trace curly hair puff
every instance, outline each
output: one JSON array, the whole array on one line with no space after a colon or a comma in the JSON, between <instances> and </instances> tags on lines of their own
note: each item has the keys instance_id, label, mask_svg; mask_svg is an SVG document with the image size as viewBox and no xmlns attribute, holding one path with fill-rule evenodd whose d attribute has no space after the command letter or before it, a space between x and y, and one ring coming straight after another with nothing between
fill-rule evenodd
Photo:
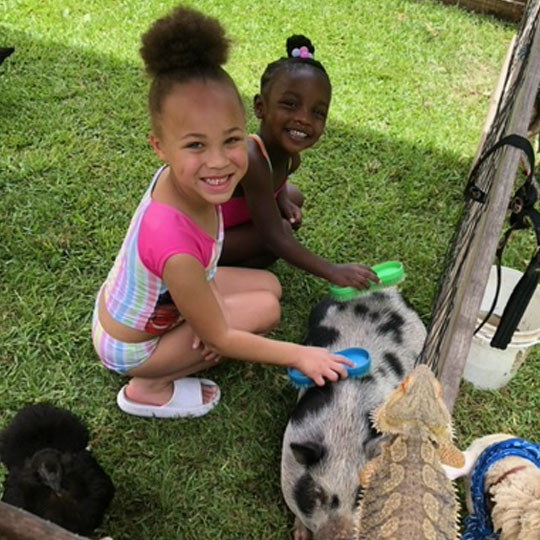
<instances>
[{"instance_id":1,"label":"curly hair puff","mask_svg":"<svg viewBox=\"0 0 540 540\"><path fill-rule=\"evenodd\" d=\"M142 35L140 53L145 65L146 72L152 79L149 95L149 109L154 124L156 115L160 114L162 102L176 84L186 83L194 79L211 80L223 82L232 86L241 103L240 95L232 79L222 67L227 60L230 43L223 28L217 19L205 15L195 9L179 6L170 13L154 22L146 33Z\"/></svg>"},{"instance_id":2,"label":"curly hair puff","mask_svg":"<svg viewBox=\"0 0 540 540\"><path fill-rule=\"evenodd\" d=\"M227 59L230 40L225 37L225 31L217 20L190 8L179 6L169 14L157 20L141 38L142 42L140 53L144 61L147 73L153 77L172 71L196 72L202 69L216 69L225 63Z\"/></svg>"}]
</instances>

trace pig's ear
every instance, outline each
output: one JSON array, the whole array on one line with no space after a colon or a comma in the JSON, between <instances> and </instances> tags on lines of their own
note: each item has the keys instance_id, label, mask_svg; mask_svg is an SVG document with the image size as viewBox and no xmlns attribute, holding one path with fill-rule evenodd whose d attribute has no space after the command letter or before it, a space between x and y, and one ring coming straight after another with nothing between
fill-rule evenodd
<instances>
[{"instance_id":1,"label":"pig's ear","mask_svg":"<svg viewBox=\"0 0 540 540\"><path fill-rule=\"evenodd\" d=\"M291 442L290 446L297 462L308 467L317 463L325 456L326 452L325 446L315 441L307 441L309 442L299 443Z\"/></svg>"},{"instance_id":2,"label":"pig's ear","mask_svg":"<svg viewBox=\"0 0 540 540\"><path fill-rule=\"evenodd\" d=\"M383 436L377 436L364 443L364 451L367 461L371 460L379 456L381 452L381 444L391 439L391 437Z\"/></svg>"}]
</instances>

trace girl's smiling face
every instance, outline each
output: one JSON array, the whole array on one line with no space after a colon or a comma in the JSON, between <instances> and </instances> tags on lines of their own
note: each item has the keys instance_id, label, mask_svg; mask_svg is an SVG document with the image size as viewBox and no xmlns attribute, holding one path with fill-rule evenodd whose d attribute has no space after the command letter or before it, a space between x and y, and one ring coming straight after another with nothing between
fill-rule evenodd
<instances>
[{"instance_id":1,"label":"girl's smiling face","mask_svg":"<svg viewBox=\"0 0 540 540\"><path fill-rule=\"evenodd\" d=\"M274 142L291 154L300 152L316 143L322 134L324 129L331 98L331 89L328 79L322 71L309 65L301 66L295 65L293 69L285 69L277 73L266 91L261 95L255 96L254 103L255 114L261 121L261 134L267 143Z\"/></svg>"},{"instance_id":2,"label":"girl's smiling face","mask_svg":"<svg viewBox=\"0 0 540 540\"><path fill-rule=\"evenodd\" d=\"M234 189L247 170L247 154L244 111L237 94L232 86L224 82L193 80L186 83L176 85L163 101L160 113L153 123L159 127L158 132L150 135L150 141L157 156L170 166L170 177L179 194L186 200L198 204L203 200L212 204L222 204L230 198Z\"/></svg>"}]
</instances>

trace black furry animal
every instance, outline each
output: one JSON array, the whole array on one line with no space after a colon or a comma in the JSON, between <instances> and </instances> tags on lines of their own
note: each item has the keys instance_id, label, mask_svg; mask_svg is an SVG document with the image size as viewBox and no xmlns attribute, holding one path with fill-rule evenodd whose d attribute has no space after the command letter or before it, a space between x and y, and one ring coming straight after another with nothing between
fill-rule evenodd
<instances>
[{"instance_id":1,"label":"black furry animal","mask_svg":"<svg viewBox=\"0 0 540 540\"><path fill-rule=\"evenodd\" d=\"M4 484L3 501L55 523L72 532L89 536L101 523L114 494L114 487L111 480L86 448L89 440L88 430L74 414L46 403L40 403L22 408L0 435L0 458L8 470Z\"/></svg>"},{"instance_id":2,"label":"black furry animal","mask_svg":"<svg viewBox=\"0 0 540 540\"><path fill-rule=\"evenodd\" d=\"M4 60L14 52L14 48L12 47L9 47L5 48L0 48L0 66Z\"/></svg>"}]
</instances>

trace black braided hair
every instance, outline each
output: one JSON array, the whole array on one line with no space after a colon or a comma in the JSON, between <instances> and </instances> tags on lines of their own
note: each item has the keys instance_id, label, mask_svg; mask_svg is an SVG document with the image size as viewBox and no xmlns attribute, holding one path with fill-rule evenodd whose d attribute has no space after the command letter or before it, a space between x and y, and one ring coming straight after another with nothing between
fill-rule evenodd
<instances>
[{"instance_id":1,"label":"black braided hair","mask_svg":"<svg viewBox=\"0 0 540 540\"><path fill-rule=\"evenodd\" d=\"M179 6L167 15L155 21L141 39L142 43L140 51L147 73L152 79L149 95L149 107L152 120L160 113L163 100L171 91L174 85L188 82L195 79L220 81L232 85L241 103L241 99L233 80L221 66L227 61L230 40L225 36L225 31L217 20L191 8Z\"/></svg>"},{"instance_id":2,"label":"black braided hair","mask_svg":"<svg viewBox=\"0 0 540 540\"><path fill-rule=\"evenodd\" d=\"M286 43L287 57L282 57L275 61L268 64L265 69L261 77L260 84L260 90L261 94L269 89L270 85L278 72L285 71L293 71L307 65L319 70L324 74L330 85L330 80L326 71L322 64L313 58L293 56L293 50L305 47L313 56L315 49L310 39L303 35L299 34L288 37Z\"/></svg>"}]
</instances>

